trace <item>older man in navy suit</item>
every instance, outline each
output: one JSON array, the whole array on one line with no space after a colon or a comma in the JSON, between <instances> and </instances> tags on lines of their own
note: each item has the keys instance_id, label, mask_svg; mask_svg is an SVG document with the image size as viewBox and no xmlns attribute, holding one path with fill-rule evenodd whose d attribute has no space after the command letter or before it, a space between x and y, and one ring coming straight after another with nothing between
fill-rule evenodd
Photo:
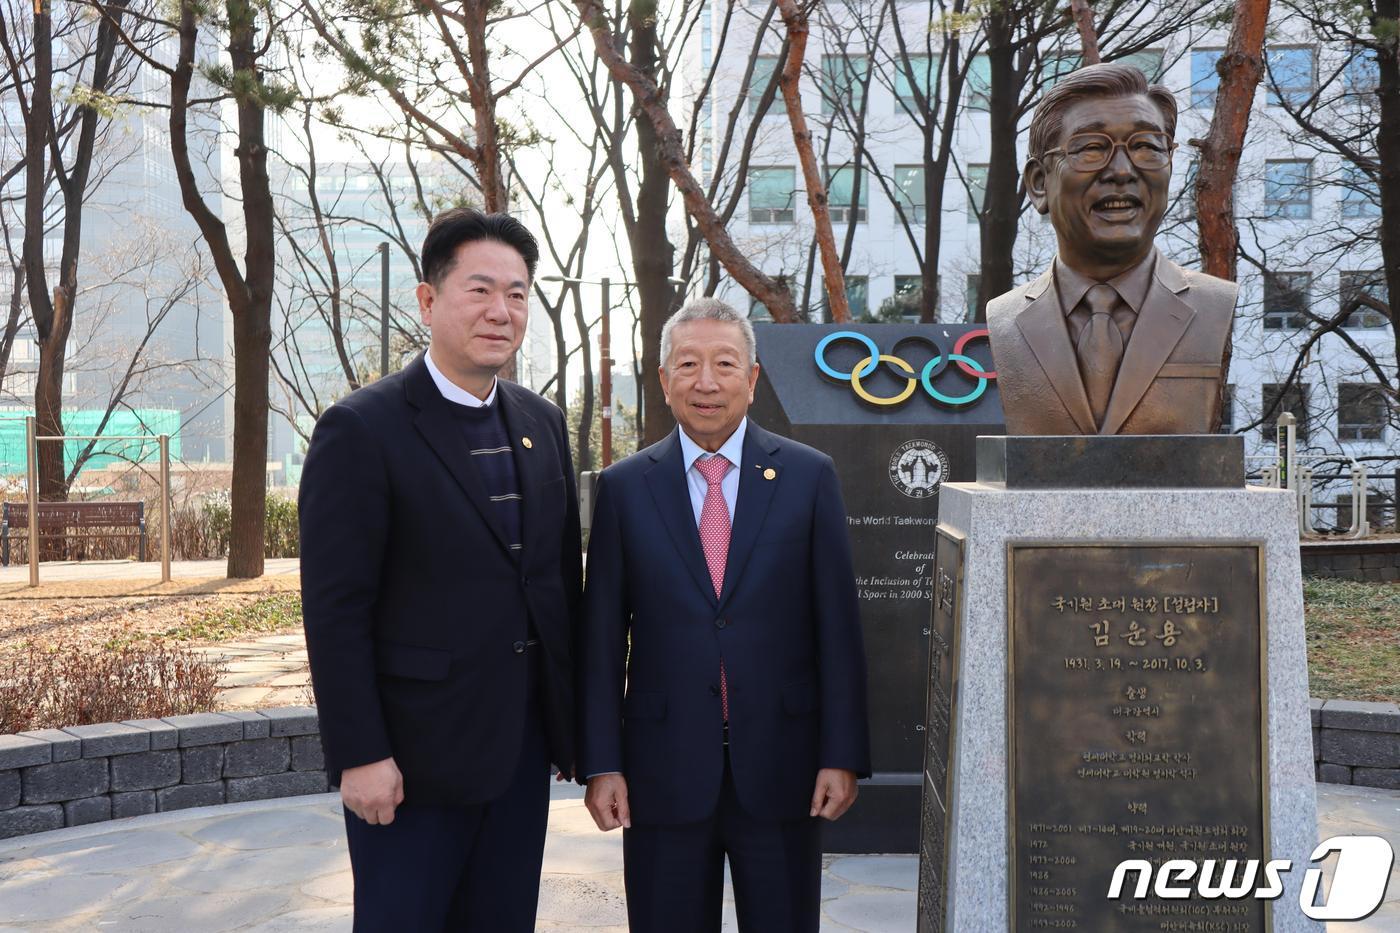
<instances>
[{"instance_id":1,"label":"older man in navy suit","mask_svg":"<svg viewBox=\"0 0 1400 933\"><path fill-rule=\"evenodd\" d=\"M720 930L724 858L729 861L740 928L755 933L817 931L820 893L819 818L838 819L857 798L856 779L869 773L865 667L846 517L832 460L821 452L767 432L746 418L758 373L753 332L747 320L723 302L705 298L683 307L664 326L661 342L661 383L679 426L669 437L601 474L590 542L580 652L580 772L587 780L586 804L601 830L623 827L629 926L634 933Z\"/></svg>"}]
</instances>

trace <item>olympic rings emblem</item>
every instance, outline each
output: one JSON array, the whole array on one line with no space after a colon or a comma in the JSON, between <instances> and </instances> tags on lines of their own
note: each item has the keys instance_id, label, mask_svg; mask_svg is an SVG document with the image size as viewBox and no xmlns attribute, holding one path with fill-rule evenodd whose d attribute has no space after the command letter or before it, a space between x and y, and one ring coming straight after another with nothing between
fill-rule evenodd
<instances>
[{"instance_id":1,"label":"olympic rings emblem","mask_svg":"<svg viewBox=\"0 0 1400 933\"><path fill-rule=\"evenodd\" d=\"M906 336L897 341L889 354L881 353L874 341L866 335L855 331L839 331L826 335L817 345L814 352L815 365L823 375L836 382L849 382L857 397L870 404L884 407L900 405L909 399L920 385L932 399L950 407L968 406L982 397L989 382L997 378L997 374L964 353L968 343L977 338L989 338L989 332L984 328L967 332L958 338L951 353L945 354L941 346L932 338L919 334ZM849 373L836 370L826 361L826 351L832 344L843 340L855 342L868 351L868 355L859 361ZM948 395L935 388L933 381L947 369L950 363L955 364L960 371L978 381L975 388L963 395ZM906 386L893 396L883 397L872 395L861 382L872 374L880 365L897 378L906 379ZM935 355L919 370L898 355L902 347L921 344Z\"/></svg>"}]
</instances>

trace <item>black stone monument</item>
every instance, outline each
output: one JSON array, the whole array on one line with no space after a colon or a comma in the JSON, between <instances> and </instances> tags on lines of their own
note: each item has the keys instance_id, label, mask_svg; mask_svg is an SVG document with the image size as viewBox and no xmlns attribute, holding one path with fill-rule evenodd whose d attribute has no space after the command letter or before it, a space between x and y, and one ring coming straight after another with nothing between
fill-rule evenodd
<instances>
[{"instance_id":1,"label":"black stone monument","mask_svg":"<svg viewBox=\"0 0 1400 933\"><path fill-rule=\"evenodd\" d=\"M873 778L863 783L857 804L839 821L825 825L824 849L829 852L915 852L918 848L935 538L940 485L947 481L974 481L976 436L1003 433L1002 410L984 327L974 324L776 325L756 326L760 372L751 414L764 427L826 452L835 462L848 515L868 662Z\"/></svg>"}]
</instances>

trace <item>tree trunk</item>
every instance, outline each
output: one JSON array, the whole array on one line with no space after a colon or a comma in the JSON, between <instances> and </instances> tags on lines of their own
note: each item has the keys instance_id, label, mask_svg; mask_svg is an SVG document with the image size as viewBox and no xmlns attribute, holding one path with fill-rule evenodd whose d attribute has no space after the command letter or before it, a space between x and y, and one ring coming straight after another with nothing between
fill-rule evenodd
<instances>
[{"instance_id":1,"label":"tree trunk","mask_svg":"<svg viewBox=\"0 0 1400 933\"><path fill-rule=\"evenodd\" d=\"M226 15L230 24L228 51L235 74L238 144L236 149L246 241L243 271L237 265L223 221L206 205L195 180L188 145L189 93L194 72L199 23L195 0L182 0L178 28L178 58L171 77L170 146L183 204L200 229L226 295L233 320L235 365L234 436L230 547L227 569L229 577L260 577L264 567L264 542L271 304L275 270L274 212L267 170L263 97L259 58L264 51L259 39L254 8L245 0L226 0Z\"/></svg>"},{"instance_id":2,"label":"tree trunk","mask_svg":"<svg viewBox=\"0 0 1400 933\"><path fill-rule=\"evenodd\" d=\"M1021 87L1015 64L1013 37L1015 26L1011 12L1002 9L987 17L987 52L990 68L990 139L987 176L980 222L980 280L976 321L985 322L987 302L1013 288L1013 256L1019 221L1019 176L1017 156L1017 116Z\"/></svg>"},{"instance_id":3,"label":"tree trunk","mask_svg":"<svg viewBox=\"0 0 1400 933\"><path fill-rule=\"evenodd\" d=\"M36 426L39 436L63 436L63 382L67 341L71 332L80 255L82 211L87 192L99 114L94 107L84 107L76 126L76 139L53 140L51 17L42 1L35 8L33 81L26 135L26 175L24 261L32 315L39 347L39 362L35 388ZM44 158L51 152L54 156L53 177L59 188L63 214L58 283L50 297L44 251L46 226L45 205L49 176ZM117 27L128 0L116 0L96 26L91 89L98 94L109 88ZM67 495L62 442L51 441L37 445L39 496L46 501L63 501ZM69 152L70 164L64 167L61 153Z\"/></svg>"},{"instance_id":4,"label":"tree trunk","mask_svg":"<svg viewBox=\"0 0 1400 933\"><path fill-rule=\"evenodd\" d=\"M1380 243L1386 282L1387 300L1390 312L1397 364L1397 385L1400 385L1400 50L1393 36L1400 14L1400 0L1376 0L1371 31L1379 38L1385 29L1391 30L1391 41L1377 43L1379 122L1376 140L1379 169L1379 189L1381 206Z\"/></svg>"},{"instance_id":5,"label":"tree trunk","mask_svg":"<svg viewBox=\"0 0 1400 933\"><path fill-rule=\"evenodd\" d=\"M54 289L48 325L39 339L39 363L35 387L36 435L55 437L64 435L62 415L63 380L67 341L71 328L70 304L64 286ZM63 454L65 443L57 441L47 441L37 445L39 496L42 501L64 501L67 497Z\"/></svg>"},{"instance_id":6,"label":"tree trunk","mask_svg":"<svg viewBox=\"0 0 1400 933\"><path fill-rule=\"evenodd\" d=\"M1087 0L1071 0L1072 15L1081 39L1083 65L1098 64L1101 60L1096 32L1093 22L1093 14Z\"/></svg>"},{"instance_id":7,"label":"tree trunk","mask_svg":"<svg viewBox=\"0 0 1400 933\"><path fill-rule=\"evenodd\" d=\"M821 168L816 164L811 135L802 106L800 91L801 73L809 31L807 19L795 0L776 0L787 31L788 54L781 73L780 84L791 127L794 144L802 169L815 229L815 235L822 263L826 294L833 322L842 323L851 321L843 272L832 229L825 181Z\"/></svg>"},{"instance_id":8,"label":"tree trunk","mask_svg":"<svg viewBox=\"0 0 1400 933\"><path fill-rule=\"evenodd\" d=\"M480 156L477 166L486 211L491 213L507 211L509 204L501 156L496 116L496 102L490 81L489 54L486 35L489 12L493 4L485 0L467 0L461 6L468 42L468 51L471 69L466 77L474 116L474 135L477 150Z\"/></svg>"},{"instance_id":9,"label":"tree trunk","mask_svg":"<svg viewBox=\"0 0 1400 933\"><path fill-rule=\"evenodd\" d=\"M776 321L787 323L794 319L796 311L791 295L779 282L756 267L736 245L689 166L680 132L670 115L656 83L623 58L615 45L610 23L598 0L573 0L583 24L593 37L595 50L614 79L629 87L639 111L639 120L649 120L656 134L662 161L686 208L715 255L738 283L767 307Z\"/></svg>"},{"instance_id":10,"label":"tree trunk","mask_svg":"<svg viewBox=\"0 0 1400 933\"><path fill-rule=\"evenodd\" d=\"M581 472L594 469L591 431L595 401L595 374L592 359L592 344L578 288L575 284L572 296L575 324L581 337L580 350L582 373L582 396L580 406L580 420L578 425L576 467Z\"/></svg>"},{"instance_id":11,"label":"tree trunk","mask_svg":"<svg viewBox=\"0 0 1400 933\"><path fill-rule=\"evenodd\" d=\"M935 129L931 112L926 118L924 137L926 215L922 280L923 290L920 319L922 323L934 323L937 319L941 293L941 224L945 182L951 159L953 135L965 82L959 63L959 40L956 31L946 35L943 67L949 76L942 121L937 127L940 137L936 156L933 155L932 135ZM955 7L955 12L961 12L961 1Z\"/></svg>"},{"instance_id":12,"label":"tree trunk","mask_svg":"<svg viewBox=\"0 0 1400 933\"><path fill-rule=\"evenodd\" d=\"M264 569L264 536L266 485L269 357L271 346L271 330L268 316L246 306L233 312L233 323L235 375L230 547L226 574L231 578L261 577Z\"/></svg>"},{"instance_id":13,"label":"tree trunk","mask_svg":"<svg viewBox=\"0 0 1400 933\"><path fill-rule=\"evenodd\" d=\"M1200 154L1196 183L1197 217L1202 271L1233 282L1236 278L1237 233L1234 222L1233 191L1256 88L1263 72L1262 47L1270 0L1243 0L1235 5L1233 22L1226 49L1215 67L1221 77L1208 136L1199 142Z\"/></svg>"},{"instance_id":14,"label":"tree trunk","mask_svg":"<svg viewBox=\"0 0 1400 933\"><path fill-rule=\"evenodd\" d=\"M661 331L674 303L674 290L668 279L672 276L675 250L667 231L669 184L659 139L653 124L638 113L636 125L641 178L636 197L636 221L632 228L633 269L640 303L641 355L641 379L638 389L644 419L638 448L657 442L670 432L675 423L662 391L658 375ZM657 17L654 3L633 2L628 9L631 64L651 81L657 81Z\"/></svg>"},{"instance_id":15,"label":"tree trunk","mask_svg":"<svg viewBox=\"0 0 1400 933\"><path fill-rule=\"evenodd\" d=\"M39 436L62 436L62 410L63 353L69 329L68 305L60 285L50 297L44 247L47 219L45 211L52 104L52 64L51 19L48 3L42 0L34 8L33 51L33 78L26 129L26 178L23 253L31 310L40 356L35 388L36 431ZM66 499L63 481L62 442L37 443L38 493L41 500L50 501Z\"/></svg>"},{"instance_id":16,"label":"tree trunk","mask_svg":"<svg viewBox=\"0 0 1400 933\"><path fill-rule=\"evenodd\" d=\"M264 572L269 365L271 342L271 309L275 268L274 210L268 174L265 135L265 104L256 93L244 93L237 99L238 143L235 153L238 160L246 241L244 269L247 299L241 311L234 314L235 389L234 464L231 497L231 527L228 572L229 577L258 577ZM250 0L228 0L230 31L229 53L233 69L261 86L257 30Z\"/></svg>"},{"instance_id":17,"label":"tree trunk","mask_svg":"<svg viewBox=\"0 0 1400 933\"><path fill-rule=\"evenodd\" d=\"M1226 48L1216 66L1220 79L1211 124L1206 139L1201 141L1196 186L1198 237L1203 272L1232 281L1236 281L1238 236L1235 226L1233 191L1256 88L1263 73L1262 49L1270 0L1240 0L1235 6L1232 25ZM1216 405L1217 421L1212 430L1217 429L1233 353L1233 333L1226 337L1221 360L1220 398Z\"/></svg>"}]
</instances>

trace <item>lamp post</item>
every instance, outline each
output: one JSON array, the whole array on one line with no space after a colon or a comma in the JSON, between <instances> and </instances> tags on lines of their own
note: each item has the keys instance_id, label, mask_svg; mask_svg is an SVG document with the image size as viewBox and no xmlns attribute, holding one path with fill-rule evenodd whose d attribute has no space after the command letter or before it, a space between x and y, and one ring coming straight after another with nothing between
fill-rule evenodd
<instances>
[{"instance_id":1,"label":"lamp post","mask_svg":"<svg viewBox=\"0 0 1400 933\"><path fill-rule=\"evenodd\" d=\"M555 275L541 276L541 281L555 282L574 285L595 284L600 285L601 297L601 312L599 342L600 347L601 441L601 464L605 468L612 463L612 394L610 340L610 296L611 280L608 276L596 281L579 278ZM668 283L674 285L684 285L686 280L668 276ZM636 283L623 281L624 286L630 286ZM642 386L638 385L637 390L640 395Z\"/></svg>"}]
</instances>

